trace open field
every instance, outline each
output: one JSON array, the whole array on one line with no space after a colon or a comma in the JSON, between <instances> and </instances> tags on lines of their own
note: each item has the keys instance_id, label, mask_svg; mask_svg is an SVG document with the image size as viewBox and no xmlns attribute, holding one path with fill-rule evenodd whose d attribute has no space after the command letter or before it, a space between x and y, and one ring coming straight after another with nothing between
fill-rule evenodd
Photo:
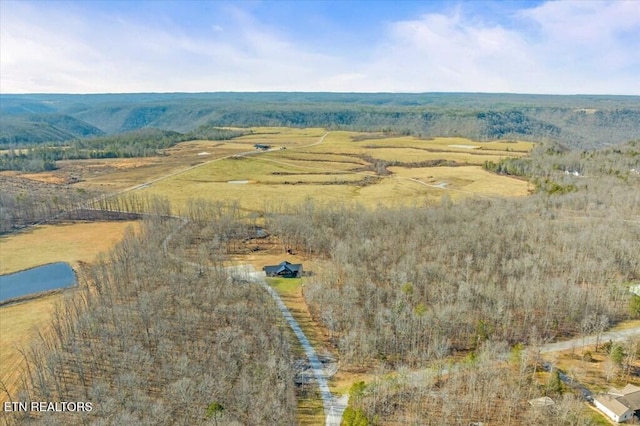
<instances>
[{"instance_id":1,"label":"open field","mask_svg":"<svg viewBox=\"0 0 640 426\"><path fill-rule=\"evenodd\" d=\"M355 143L373 147L383 147L387 146L400 147L416 147L420 149L430 149L436 151L451 151L464 152L474 148L478 150L501 151L528 153L532 148L534 143L519 141L502 141L480 142L472 141L466 138L456 137L440 137L425 139L420 139L412 136L376 138L369 139L364 136L350 137Z\"/></svg>"},{"instance_id":2,"label":"open field","mask_svg":"<svg viewBox=\"0 0 640 426\"><path fill-rule=\"evenodd\" d=\"M198 141L184 142L164 151L162 156L141 158L59 161L59 169L51 172L21 175L30 179L56 183L73 182L72 188L113 193L161 178L138 191L167 198L180 210L192 197L218 201L236 201L246 211L264 211L268 205L295 204L311 198L319 203L357 203L364 206L373 207L380 204L389 206L437 203L445 193L451 198L519 196L527 193L526 183L510 177L490 174L480 168L484 161L496 162L505 157L522 157L534 146L528 142L477 142L462 138L444 138L422 139L414 137L339 131L327 132L323 129L251 128L252 133L229 141ZM254 144L270 145L270 151L256 151ZM457 164L464 167L442 167Z\"/></svg>"},{"instance_id":3,"label":"open field","mask_svg":"<svg viewBox=\"0 0 640 426\"><path fill-rule=\"evenodd\" d=\"M485 160L497 161L508 156L521 156L533 144L516 142L512 143L499 142L479 143L460 138L443 138L424 140L408 137L354 140L359 134L355 132L331 132L319 143L321 133L316 129L260 129L263 133L238 138L234 143L250 149L253 143L269 144L274 148L287 145L285 150L276 149L235 158L223 158L165 179L141 189L143 193L167 197L178 207L185 206L189 198L198 198L220 201L236 201L244 209L252 211L264 211L267 206L277 204L296 204L308 199L321 203L357 203L364 206L411 204L423 205L438 202L443 195L447 194L454 199L473 196L488 197L518 196L527 194L527 183L510 177L494 175L483 170L480 166ZM471 165L460 167L442 167L423 163L437 160ZM393 163L394 167L378 164L378 159ZM465 145L481 147L474 150L458 147Z\"/></svg>"},{"instance_id":4,"label":"open field","mask_svg":"<svg viewBox=\"0 0 640 426\"><path fill-rule=\"evenodd\" d=\"M38 337L38 332L45 333L48 329L49 323L57 303L62 302L65 293L57 293L6 306L0 307L0 364L3 368L0 372L0 380L12 394L19 383L20 375L24 362L20 350L27 350L31 342ZM5 391L0 387L0 403L9 400Z\"/></svg>"},{"instance_id":5,"label":"open field","mask_svg":"<svg viewBox=\"0 0 640 426\"><path fill-rule=\"evenodd\" d=\"M399 178L414 179L440 188L440 194L447 193L453 199L475 195L482 197L523 196L528 194L530 185L526 181L513 178L505 178L486 171L477 166L448 167L419 168L389 167L389 169Z\"/></svg>"},{"instance_id":6,"label":"open field","mask_svg":"<svg viewBox=\"0 0 640 426\"><path fill-rule=\"evenodd\" d=\"M507 155L508 153L502 155L488 154L481 151L461 152L446 151L442 152L435 152L422 149L408 148L401 149L385 147L383 148L377 148L372 154L374 158L389 161L397 161L410 163L415 162L421 162L441 160L454 161L458 163L463 163L477 165L481 165L486 161L490 161L497 162L512 155Z\"/></svg>"},{"instance_id":7,"label":"open field","mask_svg":"<svg viewBox=\"0 0 640 426\"><path fill-rule=\"evenodd\" d=\"M457 137L443 137L424 139L411 136L400 136L378 137L373 133L369 139L368 135L356 132L337 131L331 133L332 137L326 140L322 145L331 152L341 153L356 152L362 152L362 150L374 150L384 148L428 150L432 152L439 152L443 153L452 152L499 155L505 153L512 155L524 155L533 148L534 144L530 142L507 142L503 141L479 142ZM308 149L316 151L324 149L317 146Z\"/></svg>"},{"instance_id":8,"label":"open field","mask_svg":"<svg viewBox=\"0 0 640 426\"><path fill-rule=\"evenodd\" d=\"M106 251L121 239L126 229L131 226L135 227L137 222L107 222L73 223L57 225L45 225L32 228L19 233L0 237L0 250L2 262L0 262L0 273L5 274L53 262L62 261L70 263L73 267L77 267L79 262L92 262L99 253Z\"/></svg>"}]
</instances>

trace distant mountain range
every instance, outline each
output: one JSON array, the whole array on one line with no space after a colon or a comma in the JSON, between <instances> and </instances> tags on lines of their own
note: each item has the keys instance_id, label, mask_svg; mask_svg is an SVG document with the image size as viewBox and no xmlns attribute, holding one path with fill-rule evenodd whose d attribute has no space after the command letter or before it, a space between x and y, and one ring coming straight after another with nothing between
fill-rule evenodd
<instances>
[{"instance_id":1,"label":"distant mountain range","mask_svg":"<svg viewBox=\"0 0 640 426\"><path fill-rule=\"evenodd\" d=\"M216 93L170 93L66 95L58 94L0 95L0 145L22 145L57 142L115 134L150 128L186 133L203 125L244 127L257 126L318 127L364 131L389 131L426 137L445 136L462 136L477 140L518 139L537 141L551 140L570 147L593 148L640 138L640 97L580 95L570 96L543 95L453 93L398 94L386 93L242 93L220 92Z\"/></svg>"}]
</instances>

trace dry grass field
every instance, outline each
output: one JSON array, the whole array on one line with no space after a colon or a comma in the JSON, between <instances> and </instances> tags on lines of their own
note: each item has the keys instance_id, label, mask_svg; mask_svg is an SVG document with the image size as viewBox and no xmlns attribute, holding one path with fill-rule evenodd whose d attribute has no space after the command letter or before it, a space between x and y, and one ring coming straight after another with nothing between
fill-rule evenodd
<instances>
[{"instance_id":1,"label":"dry grass field","mask_svg":"<svg viewBox=\"0 0 640 426\"><path fill-rule=\"evenodd\" d=\"M444 138L422 139L414 137L339 131L327 132L323 129L251 128L252 133L230 141L194 141L181 143L164 151L162 156L145 158L61 161L59 169L51 172L21 175L26 178L55 183L75 182L74 188L110 192L118 192L149 181L154 183L138 191L166 197L177 206L184 206L189 198L239 202L244 209L261 212L266 205L286 203L294 204L310 198L320 203L357 203L364 206L434 203L447 193L452 199L470 196L493 197L526 195L526 184L510 177L491 175L480 168L484 161L497 161L506 157L521 157L533 148L533 143L509 141L477 142L462 138ZM444 161L464 166L459 168L450 168L425 163ZM273 149L260 153L254 147L255 143L268 145ZM377 162L389 163L385 173ZM439 179L442 174L442 181L430 182L429 176ZM227 183L247 180L247 184ZM407 178L425 182L411 181Z\"/></svg>"},{"instance_id":2,"label":"dry grass field","mask_svg":"<svg viewBox=\"0 0 640 426\"><path fill-rule=\"evenodd\" d=\"M437 203L445 193L452 199L467 197L505 197L527 195L527 182L504 176L498 176L485 171L480 167L485 160L496 161L509 156L523 156L532 148L532 144L523 142L494 142L480 143L460 138L440 138L425 140L410 137L368 138L355 132L332 131L319 143L324 132L319 129L254 129L254 134L236 139L233 144L250 151L255 143L268 144L274 149L233 158L218 156L216 160L152 184L140 190L143 193L167 197L178 207L184 207L190 198L224 201L236 201L244 209L251 211L264 211L269 205L294 204L310 199L320 203L355 203L370 207L378 205L421 205ZM456 162L462 167L446 167L423 163L436 161ZM378 161L394 164L388 167Z\"/></svg>"},{"instance_id":3,"label":"dry grass field","mask_svg":"<svg viewBox=\"0 0 640 426\"><path fill-rule=\"evenodd\" d=\"M98 254L108 250L121 240L126 229L131 226L136 227L136 222L122 222L107 222L73 223L57 225L46 225L28 229L20 233L0 237L0 274L6 274L52 262L63 261L70 263L72 267L77 266L79 262L92 262Z\"/></svg>"},{"instance_id":4,"label":"dry grass field","mask_svg":"<svg viewBox=\"0 0 640 426\"><path fill-rule=\"evenodd\" d=\"M370 207L378 205L421 205L437 203L445 193L449 198L518 196L527 194L527 183L509 177L490 174L480 168L484 161L497 161L508 156L521 157L531 150L534 144L526 142L477 142L462 138L444 138L422 139L414 137L339 131L327 132L323 129L251 128L252 133L230 141L194 141L181 143L164 151L163 156L143 158L61 161L59 169L52 172L22 175L31 179L57 183L73 181L76 188L114 193L148 182L153 183L137 191L168 198L179 210L192 198L222 201L237 201L244 210L262 211L270 205L293 204L312 199L319 203L350 203ZM260 152L253 148L255 144L270 145L271 151ZM462 167L445 167L436 164L444 161L449 166L457 164ZM231 181L249 181L244 184Z\"/></svg>"},{"instance_id":5,"label":"dry grass field","mask_svg":"<svg viewBox=\"0 0 640 426\"><path fill-rule=\"evenodd\" d=\"M20 351L27 350L31 342L38 337L38 332L46 333L56 304L63 300L64 293L56 293L45 296L6 306L0 307L0 364L1 368L0 373L0 404L8 400L8 396L4 388L11 392L11 397L15 399L14 391L19 383L21 370L24 365L24 359Z\"/></svg>"}]
</instances>

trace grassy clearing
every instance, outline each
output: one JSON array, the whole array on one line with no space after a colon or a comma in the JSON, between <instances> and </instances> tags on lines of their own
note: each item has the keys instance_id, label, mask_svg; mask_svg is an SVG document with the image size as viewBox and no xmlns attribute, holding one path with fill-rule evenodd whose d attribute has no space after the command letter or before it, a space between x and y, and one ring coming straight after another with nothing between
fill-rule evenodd
<instances>
[{"instance_id":1,"label":"grassy clearing","mask_svg":"<svg viewBox=\"0 0 640 426\"><path fill-rule=\"evenodd\" d=\"M320 202L344 202L353 199L355 195L356 187L347 185L320 185L308 184L292 185L270 184L238 184L190 182L182 183L174 180L168 181L144 189L142 193L168 197L179 212L188 204L188 200L196 198L213 201L237 202L243 209L258 212L263 211L269 206L281 206L285 204L295 204L310 199Z\"/></svg>"},{"instance_id":2,"label":"grassy clearing","mask_svg":"<svg viewBox=\"0 0 640 426\"><path fill-rule=\"evenodd\" d=\"M296 147L300 147L316 143L321 136L326 133L326 130L318 128L296 129L298 128L272 128L259 127L255 128L251 128L252 134L243 136L233 140L237 143L245 144L245 148L250 147L252 150L254 144L263 144L270 145L274 148L284 147L288 149Z\"/></svg>"},{"instance_id":3,"label":"grassy clearing","mask_svg":"<svg viewBox=\"0 0 640 426\"><path fill-rule=\"evenodd\" d=\"M289 158L281 158L273 156L268 153L263 156L250 158L251 161L257 162L281 164L294 170L320 173L325 172L329 173L336 172L353 172L367 166L369 163L353 157L348 157L344 156L339 160L334 161L321 154L311 154L314 156L323 158L310 158L306 159L293 157Z\"/></svg>"},{"instance_id":4,"label":"grassy clearing","mask_svg":"<svg viewBox=\"0 0 640 426\"><path fill-rule=\"evenodd\" d=\"M287 161L298 161L304 164L306 162L323 162L335 164L345 163L353 167L360 167L369 164L364 161L352 156L337 154L317 152L309 152L305 150L288 150L290 151L275 152L271 152L264 154L267 158L275 156Z\"/></svg>"},{"instance_id":5,"label":"grassy clearing","mask_svg":"<svg viewBox=\"0 0 640 426\"><path fill-rule=\"evenodd\" d=\"M272 287L278 292L281 297L298 297L300 293L300 289L302 285L302 278L278 278L275 277L271 278L267 278L268 284Z\"/></svg>"},{"instance_id":6,"label":"grassy clearing","mask_svg":"<svg viewBox=\"0 0 640 426\"><path fill-rule=\"evenodd\" d=\"M360 184L366 175L375 175L372 171L362 172L363 168L373 166L358 156L410 162L443 159L480 164L488 159L497 161L508 154L502 150L506 145L524 149L532 144L478 143L460 138L443 138L431 140L422 140L410 137L365 140L356 142L351 138L359 133L338 131L329 133L322 143L308 146L319 141L324 132L319 129L257 129L259 133L238 138L242 144L264 143L276 146L283 141L291 141L288 149L257 153L238 159L225 159L207 164L156 183L142 190L146 193L167 197L180 208L185 206L189 198L238 202L241 207L250 211L263 211L267 206L277 204L295 204L311 199L319 203L356 203L365 207L433 204L446 194L453 200L473 196L515 196L528 194L526 182L504 176L498 176L484 171L478 166L469 167L389 168L393 175L380 177L365 187ZM444 150L452 144L476 144L486 150L488 146L494 146L497 150L481 154L463 149ZM246 179L250 184L240 185L226 182ZM368 142L379 144L384 148L367 147ZM431 187L442 182L446 181L442 189ZM431 152L426 149L436 149L440 152Z\"/></svg>"},{"instance_id":7,"label":"grassy clearing","mask_svg":"<svg viewBox=\"0 0 640 426\"><path fill-rule=\"evenodd\" d=\"M444 188L439 190L443 196L446 192L453 199L474 195L493 197L510 196L520 196L527 195L530 185L525 181L498 175L488 172L477 166L465 166L461 167L404 168L400 167L392 167L388 168L399 178L413 178L430 185L440 185Z\"/></svg>"},{"instance_id":8,"label":"grassy clearing","mask_svg":"<svg viewBox=\"0 0 640 426\"><path fill-rule=\"evenodd\" d=\"M64 293L58 293L27 301L0 307L0 364L2 368L0 372L0 379L5 385L15 400L15 392L20 380L20 376L24 363L24 358L19 351L28 349L30 343L37 337L39 332L44 334L48 332L51 316L57 303L63 300ZM0 404L8 400L8 395L0 390Z\"/></svg>"},{"instance_id":9,"label":"grassy clearing","mask_svg":"<svg viewBox=\"0 0 640 426\"><path fill-rule=\"evenodd\" d=\"M391 145L395 147L417 147L423 149L433 149L450 151L455 152L462 152L469 151L469 149L452 146L450 145L463 145L474 146L481 150L485 150L508 151L514 153L519 152L524 153L528 152L533 148L534 144L530 142L518 141L501 141L479 142L464 138L458 137L440 137L425 139L409 136L382 138L360 139L354 142L351 136L357 136L357 133L353 132L348 135L349 140L352 144L373 147L383 147ZM340 140L344 141L344 137Z\"/></svg>"},{"instance_id":10,"label":"grassy clearing","mask_svg":"<svg viewBox=\"0 0 640 426\"><path fill-rule=\"evenodd\" d=\"M306 389L298 391L298 424L302 426L317 426L325 423L324 409L321 397L315 386L309 385Z\"/></svg>"},{"instance_id":11,"label":"grassy clearing","mask_svg":"<svg viewBox=\"0 0 640 426\"><path fill-rule=\"evenodd\" d=\"M326 346L326 341L321 331L319 324L316 324L313 320L303 296L303 278L292 279L282 278L267 278L267 282L277 291L281 298L296 320L312 345L318 350ZM296 356L305 357L304 353L301 347L297 347Z\"/></svg>"},{"instance_id":12,"label":"grassy clearing","mask_svg":"<svg viewBox=\"0 0 640 426\"><path fill-rule=\"evenodd\" d=\"M126 229L130 227L137 228L137 222L124 221L126 222L105 222L73 223L57 225L42 225L19 233L0 237L0 273L5 274L49 263L60 261L68 262L73 266L77 266L79 262L92 262L98 254L109 249L122 239Z\"/></svg>"}]
</instances>

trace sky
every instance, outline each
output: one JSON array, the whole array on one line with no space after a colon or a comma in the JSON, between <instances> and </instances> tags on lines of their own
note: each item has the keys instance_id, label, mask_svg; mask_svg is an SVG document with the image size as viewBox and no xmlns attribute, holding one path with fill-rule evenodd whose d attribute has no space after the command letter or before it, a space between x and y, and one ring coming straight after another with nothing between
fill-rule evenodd
<instances>
[{"instance_id":1,"label":"sky","mask_svg":"<svg viewBox=\"0 0 640 426\"><path fill-rule=\"evenodd\" d=\"M26 1L0 0L0 93L101 93L254 91L355 92L466 92L640 95L640 0L618 1L354 1L150 1Z\"/></svg>"}]
</instances>

